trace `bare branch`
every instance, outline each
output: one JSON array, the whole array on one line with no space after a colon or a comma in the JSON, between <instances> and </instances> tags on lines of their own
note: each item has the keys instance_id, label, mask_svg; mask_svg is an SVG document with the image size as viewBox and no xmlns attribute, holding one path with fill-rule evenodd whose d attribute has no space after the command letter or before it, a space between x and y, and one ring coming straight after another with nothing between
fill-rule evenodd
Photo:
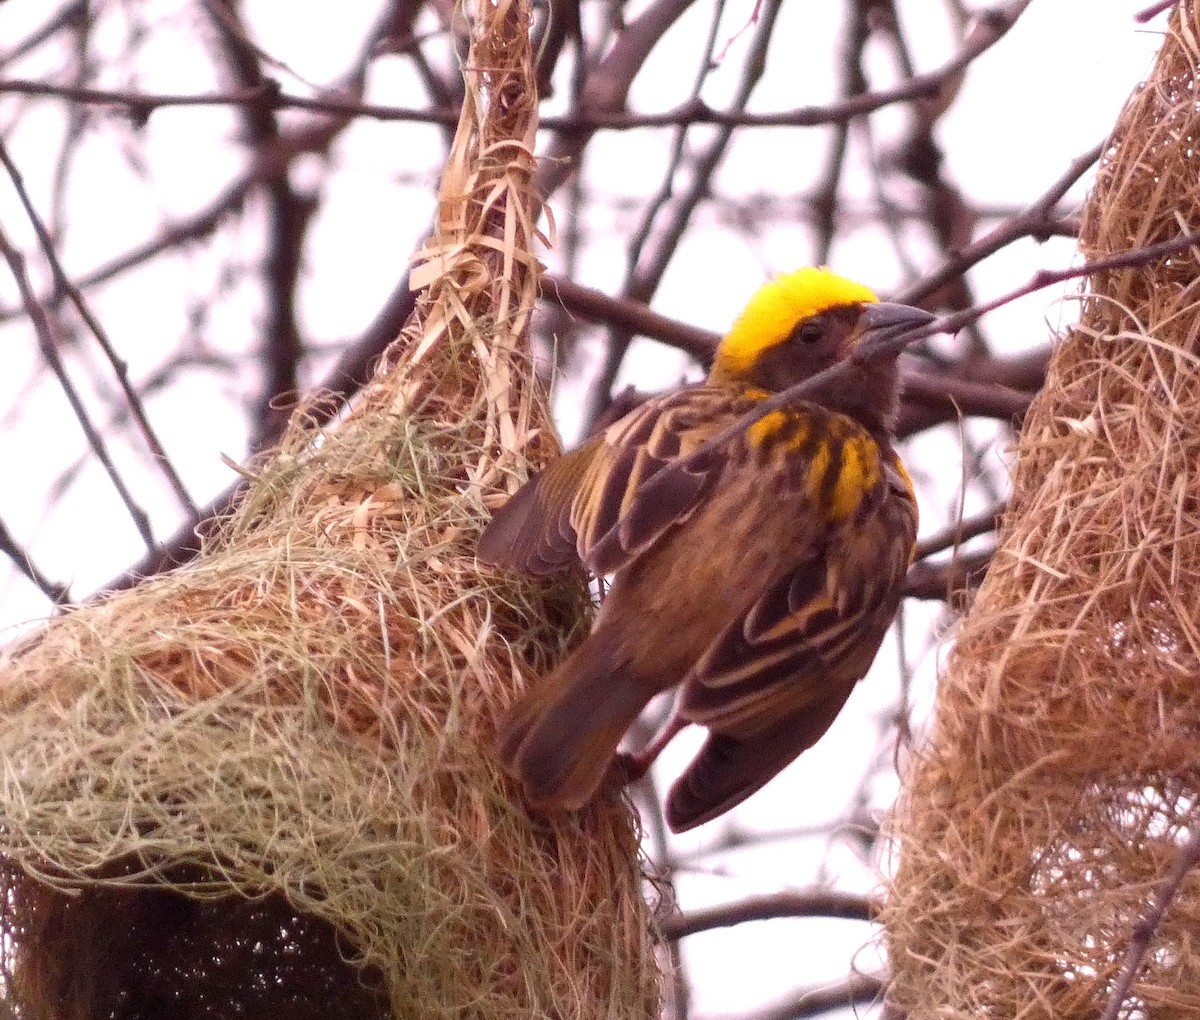
<instances>
[{"instance_id":1,"label":"bare branch","mask_svg":"<svg viewBox=\"0 0 1200 1020\"><path fill-rule=\"evenodd\" d=\"M659 923L660 932L666 940L678 940L697 933L749 922L785 918L820 917L864 921L875 921L881 905L878 901L868 897L827 890L810 890L801 892L788 891L762 896L748 897L736 902L702 910L672 914Z\"/></svg>"},{"instance_id":2,"label":"bare branch","mask_svg":"<svg viewBox=\"0 0 1200 1020\"><path fill-rule=\"evenodd\" d=\"M1190 836L1177 855L1170 872L1165 876L1156 891L1148 912L1134 927L1130 936L1130 944L1108 1000L1098 1020L1117 1020L1129 996L1135 980L1157 930L1162 923L1187 874L1200 860L1200 826L1192 826Z\"/></svg>"},{"instance_id":3,"label":"bare branch","mask_svg":"<svg viewBox=\"0 0 1200 1020\"><path fill-rule=\"evenodd\" d=\"M41 26L7 52L0 56L0 68L17 60L36 49L59 33L62 29L75 26L86 16L89 6L88 0L72 0L57 11Z\"/></svg>"},{"instance_id":4,"label":"bare branch","mask_svg":"<svg viewBox=\"0 0 1200 1020\"><path fill-rule=\"evenodd\" d=\"M957 252L935 271L897 295L897 300L909 303L920 304L980 262L1013 242L1028 237L1041 241L1060 232L1062 222L1054 215L1057 204L1066 193L1099 158L1105 143L1100 143L1072 162L1066 171L1021 214L1006 219L986 235Z\"/></svg>"},{"instance_id":5,"label":"bare branch","mask_svg":"<svg viewBox=\"0 0 1200 1020\"><path fill-rule=\"evenodd\" d=\"M1004 506L998 506L989 511L967 518L960 519L952 525L924 538L917 543L914 559L919 561L938 553L995 530L1004 511Z\"/></svg>"},{"instance_id":6,"label":"bare branch","mask_svg":"<svg viewBox=\"0 0 1200 1020\"><path fill-rule=\"evenodd\" d=\"M54 244L25 187L23 178L10 156L6 146L0 141L0 160L12 182L28 218L33 226L54 279L56 288L67 295L96 340L117 379L127 405L156 463L186 514L196 514L195 504L170 460L148 419L141 401L129 380L128 365L117 353L107 333L85 302L81 293L68 279L55 250Z\"/></svg>"},{"instance_id":7,"label":"bare branch","mask_svg":"<svg viewBox=\"0 0 1200 1020\"><path fill-rule=\"evenodd\" d=\"M905 596L921 600L959 602L961 598L980 583L991 561L994 550L960 554L945 563L916 562L910 567L904 589Z\"/></svg>"},{"instance_id":8,"label":"bare branch","mask_svg":"<svg viewBox=\"0 0 1200 1020\"><path fill-rule=\"evenodd\" d=\"M793 997L761 1010L740 1017L735 1020L806 1020L835 1010L868 1005L876 1002L886 989L886 980L879 976L854 974L839 984L799 992Z\"/></svg>"},{"instance_id":9,"label":"bare branch","mask_svg":"<svg viewBox=\"0 0 1200 1020\"><path fill-rule=\"evenodd\" d=\"M947 374L918 372L907 372L903 378L903 402L895 433L904 438L934 425L960 417L978 416L1019 423L1026 413L1034 394L1011 389L996 383L981 383Z\"/></svg>"},{"instance_id":10,"label":"bare branch","mask_svg":"<svg viewBox=\"0 0 1200 1020\"><path fill-rule=\"evenodd\" d=\"M147 548L153 550L155 546L148 515L133 499L132 495L116 468L105 442L89 415L77 390L67 373L57 349L57 342L46 311L37 301L25 270L24 257L13 247L5 233L0 229L0 252L7 262L21 295L22 301L34 327L44 359L56 377L93 452L105 470Z\"/></svg>"},{"instance_id":11,"label":"bare branch","mask_svg":"<svg viewBox=\"0 0 1200 1020\"><path fill-rule=\"evenodd\" d=\"M41 591L46 598L56 605L61 605L70 601L69 587L49 579L37 568L28 552L15 539L3 521L0 521L0 552L7 556L22 575Z\"/></svg>"},{"instance_id":12,"label":"bare branch","mask_svg":"<svg viewBox=\"0 0 1200 1020\"><path fill-rule=\"evenodd\" d=\"M704 363L710 361L720 339L720 334L683 323L653 311L641 302L615 297L554 274L544 274L542 292L543 300L552 300L566 310L583 318L655 340L684 351Z\"/></svg>"}]
</instances>

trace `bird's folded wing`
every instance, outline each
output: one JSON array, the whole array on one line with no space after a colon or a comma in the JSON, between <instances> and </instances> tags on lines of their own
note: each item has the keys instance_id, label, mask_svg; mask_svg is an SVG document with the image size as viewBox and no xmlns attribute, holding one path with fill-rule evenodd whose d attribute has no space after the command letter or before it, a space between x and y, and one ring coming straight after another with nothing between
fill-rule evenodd
<instances>
[{"instance_id":1,"label":"bird's folded wing","mask_svg":"<svg viewBox=\"0 0 1200 1020\"><path fill-rule=\"evenodd\" d=\"M558 572L577 562L576 531L571 518L572 503L602 443L602 437L597 437L585 445L553 462L546 470L531 479L496 512L479 539L476 552L482 562L506 565L524 573L542 575Z\"/></svg>"},{"instance_id":2,"label":"bird's folded wing","mask_svg":"<svg viewBox=\"0 0 1200 1020\"><path fill-rule=\"evenodd\" d=\"M858 681L869 667L894 609L908 562L910 542L906 535L884 536L869 530L850 539L875 546L873 550L823 550L768 587L743 618L733 622L701 656L684 685L680 709L684 718L726 733L748 735L768 727L773 721L821 701L828 685ZM854 570L856 558L865 568L869 557L871 569Z\"/></svg>"},{"instance_id":3,"label":"bird's folded wing","mask_svg":"<svg viewBox=\"0 0 1200 1020\"><path fill-rule=\"evenodd\" d=\"M654 400L607 430L602 454L577 495L572 516L578 530L580 555L596 575L616 572L652 546L666 531L687 519L698 506L722 467L723 458L716 450L701 463L684 468L680 462L746 409L730 401L728 395L705 387L697 387Z\"/></svg>"},{"instance_id":4,"label":"bird's folded wing","mask_svg":"<svg viewBox=\"0 0 1200 1020\"><path fill-rule=\"evenodd\" d=\"M614 573L652 545L666 530L690 516L720 468L720 457L711 457L694 470L674 470L658 479L664 467L675 464L751 406L702 385L650 400L577 450L557 460L514 495L483 532L477 551L481 560L507 564L529 573L545 574L567 567L577 555L597 575ZM651 498L639 498L649 480L657 479Z\"/></svg>"}]
</instances>

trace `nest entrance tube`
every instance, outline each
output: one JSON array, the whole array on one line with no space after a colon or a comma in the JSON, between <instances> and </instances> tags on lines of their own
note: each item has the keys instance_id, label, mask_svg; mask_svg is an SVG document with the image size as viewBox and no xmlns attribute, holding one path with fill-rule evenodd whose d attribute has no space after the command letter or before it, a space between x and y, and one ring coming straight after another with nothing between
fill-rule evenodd
<instances>
[{"instance_id":1,"label":"nest entrance tube","mask_svg":"<svg viewBox=\"0 0 1200 1020\"><path fill-rule=\"evenodd\" d=\"M574 628L585 625L589 597L581 583L533 583L480 570L473 549L488 509L557 448L543 397L532 381L525 335L539 280L534 247L538 201L530 186L536 105L526 2L499 2L473 6L464 109L442 186L437 227L412 276L423 289L416 311L353 412L335 428L317 430L299 412L276 454L259 467L240 505L193 566L69 613L5 656L0 666L0 991L22 1018L177 1016L633 1017L658 1015L658 979L631 818L623 805L610 801L563 820L532 821L490 752L495 721L521 681L547 670Z\"/></svg>"},{"instance_id":2,"label":"nest entrance tube","mask_svg":"<svg viewBox=\"0 0 1200 1020\"><path fill-rule=\"evenodd\" d=\"M914 764L895 819L900 865L885 916L892 975L891 1002L911 1018L1062 1018L1114 1016L1160 1020L1200 1016L1200 871L1188 866L1200 820L1200 252L1190 249L1146 266L1108 271L1090 279L1080 319L1055 353L1045 389L1027 417L1018 451L1012 503L996 556L941 682L934 732ZM1200 114L1196 102L1200 47L1200 5L1185 2L1176 11L1153 72L1122 113L1084 213L1080 246L1092 260L1178 237L1200 228Z\"/></svg>"},{"instance_id":3,"label":"nest entrance tube","mask_svg":"<svg viewBox=\"0 0 1200 1020\"><path fill-rule=\"evenodd\" d=\"M235 1012L248 1016L361 1020L391 1017L383 976L375 969L348 964L335 928L328 922L297 912L280 893L254 900L239 896L200 900L167 887L187 885L203 875L198 869L178 867L165 872L161 887L121 887L115 880L128 869L115 867L93 873L104 880L62 892L6 867L0 875L0 894L5 898L0 922L14 943L15 966L5 968L8 997L23 1017L125 1017L149 1020L177 1015L223 1017Z\"/></svg>"}]
</instances>

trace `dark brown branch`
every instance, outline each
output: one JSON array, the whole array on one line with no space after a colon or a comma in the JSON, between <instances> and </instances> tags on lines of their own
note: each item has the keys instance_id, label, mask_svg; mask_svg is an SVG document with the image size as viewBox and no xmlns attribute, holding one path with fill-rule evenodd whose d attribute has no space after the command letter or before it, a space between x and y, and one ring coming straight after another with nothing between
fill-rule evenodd
<instances>
[{"instance_id":1,"label":"dark brown branch","mask_svg":"<svg viewBox=\"0 0 1200 1020\"><path fill-rule=\"evenodd\" d=\"M554 274L544 274L542 286L542 299L553 301L567 311L590 321L597 322L659 341L686 352L706 364L710 361L720 339L719 334L683 323L653 311L640 302L613 296Z\"/></svg>"},{"instance_id":2,"label":"dark brown branch","mask_svg":"<svg viewBox=\"0 0 1200 1020\"><path fill-rule=\"evenodd\" d=\"M257 449L268 448L277 442L286 426L289 413L286 403L297 398L299 387L298 370L305 348L296 314L296 298L307 229L319 205L314 196L296 194L285 178L270 183L268 190L269 220L268 244L264 269L267 314L262 354L265 380L256 415L258 423L254 444Z\"/></svg>"},{"instance_id":3,"label":"dark brown branch","mask_svg":"<svg viewBox=\"0 0 1200 1020\"><path fill-rule=\"evenodd\" d=\"M1193 825L1188 839L1178 853L1170 871L1163 879L1155 893L1153 901L1146 915L1134 926L1130 936L1130 944L1108 1000L1099 1020L1116 1020L1121 1014L1154 936L1188 873L1200 860L1200 826Z\"/></svg>"},{"instance_id":4,"label":"dark brown branch","mask_svg":"<svg viewBox=\"0 0 1200 1020\"><path fill-rule=\"evenodd\" d=\"M51 270L56 289L67 296L99 345L117 380L131 414L157 465L185 513L195 515L196 506L165 451L147 416L141 401L130 382L127 363L119 356L106 331L85 302L79 289L70 282L58 258L55 246L25 187L23 177L12 160L5 145L0 141L0 162L8 174L28 219L33 226L43 253Z\"/></svg>"},{"instance_id":5,"label":"dark brown branch","mask_svg":"<svg viewBox=\"0 0 1200 1020\"><path fill-rule=\"evenodd\" d=\"M1099 158L1105 143L1101 143L1073 161L1065 172L1021 214L1006 219L983 237L956 252L939 268L896 296L897 300L918 305L961 276L972 267L1008 245L1027 237L1042 241L1059 233L1061 225L1056 213L1057 204L1066 193Z\"/></svg>"},{"instance_id":6,"label":"dark brown branch","mask_svg":"<svg viewBox=\"0 0 1200 1020\"><path fill-rule=\"evenodd\" d=\"M1052 349L1047 345L1024 354L1007 357L996 357L970 358L946 370L958 377L981 383L994 383L1017 390L1036 391L1043 387Z\"/></svg>"},{"instance_id":7,"label":"dark brown branch","mask_svg":"<svg viewBox=\"0 0 1200 1020\"><path fill-rule=\"evenodd\" d=\"M791 997L759 1011L744 1016L736 1020L806 1020L837 1010L870 1005L877 1001L886 989L886 981L880 976L853 974L844 981L835 985L802 991Z\"/></svg>"},{"instance_id":8,"label":"dark brown branch","mask_svg":"<svg viewBox=\"0 0 1200 1020\"><path fill-rule=\"evenodd\" d=\"M915 77L900 87L857 96L826 106L812 106L765 114L735 113L713 110L700 101L657 114L633 114L622 111L626 94L635 73L662 35L694 0L664 0L625 28L591 86L593 97L575 113L562 117L548 116L541 119L541 127L581 138L559 155L569 160L581 150L588 134L597 131L707 124L730 127L804 127L842 123L890 105L937 93L945 82L1001 39L1031 0L1020 0L986 11L958 54L938 70ZM253 106L263 110L302 109L344 116L448 125L457 123L458 109L410 108L286 94L272 83L261 88L191 95L138 93L54 85L36 80L0 79L0 92L56 97L77 102L124 107L140 122L160 108L186 106ZM542 192L550 195L562 180L557 172L542 184L554 184Z\"/></svg>"},{"instance_id":9,"label":"dark brown branch","mask_svg":"<svg viewBox=\"0 0 1200 1020\"><path fill-rule=\"evenodd\" d=\"M670 915L660 923L660 932L665 940L677 940L702 932L749 922L786 918L820 917L862 921L875 921L880 908L879 902L868 897L827 890L812 890L801 892L782 892L768 895L748 897L737 902L706 909Z\"/></svg>"},{"instance_id":10,"label":"dark brown branch","mask_svg":"<svg viewBox=\"0 0 1200 1020\"><path fill-rule=\"evenodd\" d=\"M578 60L583 60L583 38L579 0L549 0L545 10L544 21L538 28L536 39L536 77L538 98L543 100L553 96L553 74L560 57L568 43L574 43Z\"/></svg>"},{"instance_id":11,"label":"dark brown branch","mask_svg":"<svg viewBox=\"0 0 1200 1020\"><path fill-rule=\"evenodd\" d=\"M63 605L71 599L68 586L50 580L37 568L28 552L16 541L2 520L0 521L0 552L9 558L20 573L36 587L48 599L56 605Z\"/></svg>"},{"instance_id":12,"label":"dark brown branch","mask_svg":"<svg viewBox=\"0 0 1200 1020\"><path fill-rule=\"evenodd\" d=\"M58 351L56 339L45 309L38 303L25 270L24 257L11 244L6 234L0 229L0 252L7 262L18 288L24 306L34 327L43 357L55 376L93 452L105 470L147 548L153 550L155 545L147 513L134 501L131 493L117 470L102 436L91 419L76 388L67 373Z\"/></svg>"},{"instance_id":13,"label":"dark brown branch","mask_svg":"<svg viewBox=\"0 0 1200 1020\"><path fill-rule=\"evenodd\" d=\"M993 549L976 552L961 554L944 563L917 562L910 567L904 589L905 596L921 600L955 602L964 594L978 585L986 572L994 553Z\"/></svg>"},{"instance_id":14,"label":"dark brown branch","mask_svg":"<svg viewBox=\"0 0 1200 1020\"><path fill-rule=\"evenodd\" d=\"M904 396L895 434L905 437L960 416L992 418L1017 423L1025 416L1034 394L1011 389L996 383L982 383L945 374L910 372L903 376Z\"/></svg>"},{"instance_id":15,"label":"dark brown branch","mask_svg":"<svg viewBox=\"0 0 1200 1020\"><path fill-rule=\"evenodd\" d=\"M1005 507L999 506L989 511L967 518L963 518L955 523L928 536L917 543L914 559L920 561L930 556L957 546L967 541L996 530Z\"/></svg>"},{"instance_id":16,"label":"dark brown branch","mask_svg":"<svg viewBox=\"0 0 1200 1020\"><path fill-rule=\"evenodd\" d=\"M266 317L261 356L265 378L256 413L257 425L251 447L260 450L274 445L286 425L287 412L276 403L282 398L296 399L298 388L298 367L305 351L294 306L306 230L317 205L314 199L296 194L287 172L287 160L271 160L274 166L261 177L267 208L266 251L263 279ZM249 37L232 0L201 0L218 32L221 48L237 86L256 93L270 87L271 82L263 72L262 62L269 59ZM281 135L275 112L261 106L249 105L242 108L248 144L255 153L269 152L278 145Z\"/></svg>"}]
</instances>

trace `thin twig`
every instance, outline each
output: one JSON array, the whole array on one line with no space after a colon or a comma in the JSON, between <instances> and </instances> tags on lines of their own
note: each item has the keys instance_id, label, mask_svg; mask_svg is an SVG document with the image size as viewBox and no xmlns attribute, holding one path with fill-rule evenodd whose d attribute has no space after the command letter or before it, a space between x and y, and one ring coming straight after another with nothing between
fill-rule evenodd
<instances>
[{"instance_id":1,"label":"thin twig","mask_svg":"<svg viewBox=\"0 0 1200 1020\"><path fill-rule=\"evenodd\" d=\"M695 0L674 0L669 4L661 4L628 26L618 39L625 44L609 65L594 90L613 105L584 106L570 115L541 117L540 127L568 134L585 134L597 131L706 124L734 127L807 127L845 122L890 105L938 93L944 84L1002 38L1031 0L1019 0L984 12L959 53L937 70L917 76L897 87L864 94L824 106L809 106L767 114L737 113L715 110L699 101L657 114L630 114L621 109L630 83L653 46ZM411 108L291 95L271 85L258 89L196 94L156 94L61 86L33 80L0 79L0 92L47 96L94 104L124 106L139 122L160 108L186 106L255 106L265 110L300 109L375 119L453 125L460 115L457 109Z\"/></svg>"},{"instance_id":2,"label":"thin twig","mask_svg":"<svg viewBox=\"0 0 1200 1020\"><path fill-rule=\"evenodd\" d=\"M49 579L37 568L28 552L14 538L3 521L0 521L0 551L9 558L20 573L35 586L55 605L61 605L70 601L69 587Z\"/></svg>"},{"instance_id":3,"label":"thin twig","mask_svg":"<svg viewBox=\"0 0 1200 1020\"><path fill-rule=\"evenodd\" d=\"M19 290L22 301L33 324L43 356L57 379L92 450L110 478L134 525L148 549L153 550L155 546L148 515L133 499L132 495L117 470L102 436L91 419L76 388L70 379L57 349L57 343L48 317L36 298L25 270L24 256L13 247L5 233L0 229L0 252L7 262Z\"/></svg>"},{"instance_id":4,"label":"thin twig","mask_svg":"<svg viewBox=\"0 0 1200 1020\"><path fill-rule=\"evenodd\" d=\"M167 225L160 234L78 277L73 285L82 292L119 276L125 272L149 261L166 251L190 241L204 237L214 232L226 215L238 209L257 182L257 176L253 173L244 176L225 189L213 202L189 218ZM0 309L0 324L24 314L24 308Z\"/></svg>"},{"instance_id":5,"label":"thin twig","mask_svg":"<svg viewBox=\"0 0 1200 1020\"><path fill-rule=\"evenodd\" d=\"M906 597L929 601L944 601L951 600L977 586L983 578L994 555L994 550L989 549L977 552L960 554L943 563L916 562L909 569L903 592Z\"/></svg>"},{"instance_id":6,"label":"thin twig","mask_svg":"<svg viewBox=\"0 0 1200 1020\"><path fill-rule=\"evenodd\" d=\"M8 174L25 212L35 231L58 290L66 294L99 345L117 380L128 407L156 463L186 514L195 516L196 506L150 423L141 400L130 381L127 363L119 356L106 331L87 305L80 291L68 278L57 256L54 244L25 187L23 177L12 160L6 146L0 140L0 162Z\"/></svg>"},{"instance_id":7,"label":"thin twig","mask_svg":"<svg viewBox=\"0 0 1200 1020\"><path fill-rule=\"evenodd\" d=\"M1106 143L1101 142L1073 161L1065 172L1020 214L1006 219L987 234L956 253L934 271L897 295L895 300L916 304L965 273L969 269L1006 246L1027 237L1042 239L1058 233L1061 225L1055 209L1066 193L1100 157Z\"/></svg>"},{"instance_id":8,"label":"thin twig","mask_svg":"<svg viewBox=\"0 0 1200 1020\"><path fill-rule=\"evenodd\" d=\"M918 542L914 555L914 560L921 560L959 545L969 540L994 531L1004 511L1004 506L998 506L986 512L970 517L964 517L953 524L930 535Z\"/></svg>"},{"instance_id":9,"label":"thin twig","mask_svg":"<svg viewBox=\"0 0 1200 1020\"><path fill-rule=\"evenodd\" d=\"M878 915L881 903L869 897L828 890L810 890L801 892L787 891L761 896L750 896L733 903L669 916L660 923L659 929L664 939L678 940L698 933L750 922L786 918L820 917L873 922Z\"/></svg>"},{"instance_id":10,"label":"thin twig","mask_svg":"<svg viewBox=\"0 0 1200 1020\"><path fill-rule=\"evenodd\" d=\"M0 56L0 68L35 50L59 32L62 28L73 26L86 16L89 4L88 0L76 0L66 4L45 23L10 50Z\"/></svg>"},{"instance_id":11,"label":"thin twig","mask_svg":"<svg viewBox=\"0 0 1200 1020\"><path fill-rule=\"evenodd\" d=\"M738 1018L735 1020L808 1020L826 1013L874 1003L885 991L887 983L884 976L853 974L840 983L824 987L804 990L787 999Z\"/></svg>"},{"instance_id":12,"label":"thin twig","mask_svg":"<svg viewBox=\"0 0 1200 1020\"><path fill-rule=\"evenodd\" d=\"M1103 1012L1098 1020L1117 1020L1131 991L1135 979L1157 930L1161 925L1187 874L1200 860L1200 825L1196 825L1176 857L1171 870L1160 883L1148 912L1132 929L1129 947Z\"/></svg>"}]
</instances>

